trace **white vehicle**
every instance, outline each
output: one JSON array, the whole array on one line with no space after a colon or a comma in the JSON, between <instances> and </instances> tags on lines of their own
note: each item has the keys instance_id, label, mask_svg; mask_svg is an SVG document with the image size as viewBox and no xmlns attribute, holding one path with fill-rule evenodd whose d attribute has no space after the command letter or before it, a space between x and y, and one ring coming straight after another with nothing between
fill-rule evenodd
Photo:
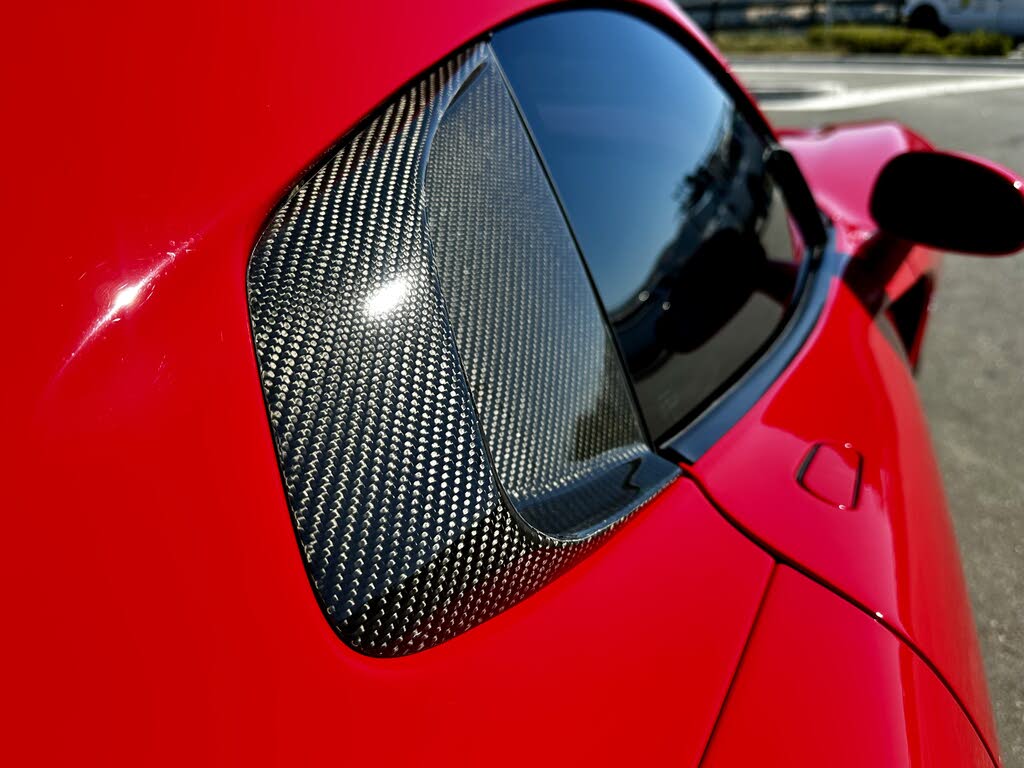
<instances>
[{"instance_id":1,"label":"white vehicle","mask_svg":"<svg viewBox=\"0 0 1024 768\"><path fill-rule=\"evenodd\" d=\"M1018 38L1024 37L1024 0L909 0L902 9L909 27L927 29L941 33L952 31L971 31L977 29L999 32Z\"/></svg>"}]
</instances>

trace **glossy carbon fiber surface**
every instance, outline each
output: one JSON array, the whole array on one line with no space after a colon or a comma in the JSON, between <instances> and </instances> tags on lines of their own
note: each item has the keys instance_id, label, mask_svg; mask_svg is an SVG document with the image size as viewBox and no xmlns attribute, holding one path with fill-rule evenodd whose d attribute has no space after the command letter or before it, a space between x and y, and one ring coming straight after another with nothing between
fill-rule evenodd
<instances>
[{"instance_id":1,"label":"glossy carbon fiber surface","mask_svg":"<svg viewBox=\"0 0 1024 768\"><path fill-rule=\"evenodd\" d=\"M372 655L400 655L433 646L494 615L541 587L595 547L616 520L634 509L675 476L675 468L650 454L641 442L636 417L591 292L557 207L485 46L478 46L443 64L359 131L279 208L253 253L247 279L257 358L289 504L311 579L328 615L345 642ZM450 129L440 116L464 86ZM438 247L435 259L424 218L429 190L431 230ZM423 188L430 139L437 139L428 172L430 190ZM573 262L544 273L535 273L547 260ZM502 267L521 263L533 266L503 274ZM494 176L484 190L467 187L485 182L488 169ZM482 125L475 139L469 108ZM500 370L502 361L515 362L515 372Z\"/></svg>"},{"instance_id":2,"label":"glossy carbon fiber surface","mask_svg":"<svg viewBox=\"0 0 1024 768\"><path fill-rule=\"evenodd\" d=\"M675 468L649 452L618 355L568 227L502 78L495 67L486 67L446 113L431 143L425 183L428 231L434 248L435 263L459 353L499 481L520 516L542 533L571 539L595 530L649 496L675 473Z\"/></svg>"}]
</instances>

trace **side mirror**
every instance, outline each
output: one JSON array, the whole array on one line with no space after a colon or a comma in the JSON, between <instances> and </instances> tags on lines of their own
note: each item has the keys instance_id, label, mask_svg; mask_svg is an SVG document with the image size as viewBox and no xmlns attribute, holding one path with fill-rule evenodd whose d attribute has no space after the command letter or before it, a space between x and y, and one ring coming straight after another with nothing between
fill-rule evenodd
<instances>
[{"instance_id":1,"label":"side mirror","mask_svg":"<svg viewBox=\"0 0 1024 768\"><path fill-rule=\"evenodd\" d=\"M944 250L975 254L998 255L1013 253L1024 248L1024 184L1014 173L989 162L950 153L915 151L896 156L881 171L875 183L870 205L871 214L882 230L902 239Z\"/></svg>"}]
</instances>

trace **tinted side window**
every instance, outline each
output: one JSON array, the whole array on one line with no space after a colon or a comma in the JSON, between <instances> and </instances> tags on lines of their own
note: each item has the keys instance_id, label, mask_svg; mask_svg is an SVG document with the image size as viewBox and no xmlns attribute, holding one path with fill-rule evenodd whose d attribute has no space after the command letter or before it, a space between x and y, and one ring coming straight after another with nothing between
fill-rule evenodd
<instances>
[{"instance_id":1,"label":"tinted side window","mask_svg":"<svg viewBox=\"0 0 1024 768\"><path fill-rule=\"evenodd\" d=\"M692 55L666 34L637 18L613 11L582 10L535 17L498 32L493 44L555 183L627 363L649 428L656 438L669 436L740 375L778 329L791 298L800 250L780 199L764 169L765 145L722 88Z\"/></svg>"}]
</instances>

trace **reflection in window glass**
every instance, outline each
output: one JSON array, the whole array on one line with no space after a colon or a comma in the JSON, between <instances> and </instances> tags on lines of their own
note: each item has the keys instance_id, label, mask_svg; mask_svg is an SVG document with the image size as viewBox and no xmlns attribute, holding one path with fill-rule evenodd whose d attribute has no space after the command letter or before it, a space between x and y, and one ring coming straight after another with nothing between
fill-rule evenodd
<instances>
[{"instance_id":1,"label":"reflection in window glass","mask_svg":"<svg viewBox=\"0 0 1024 768\"><path fill-rule=\"evenodd\" d=\"M622 350L651 432L658 438L669 435L740 374L777 330L792 295L799 249L783 205L764 169L764 144L710 74L676 41L640 19L612 11L584 10L536 17L498 32L493 44L558 190Z\"/></svg>"}]
</instances>

